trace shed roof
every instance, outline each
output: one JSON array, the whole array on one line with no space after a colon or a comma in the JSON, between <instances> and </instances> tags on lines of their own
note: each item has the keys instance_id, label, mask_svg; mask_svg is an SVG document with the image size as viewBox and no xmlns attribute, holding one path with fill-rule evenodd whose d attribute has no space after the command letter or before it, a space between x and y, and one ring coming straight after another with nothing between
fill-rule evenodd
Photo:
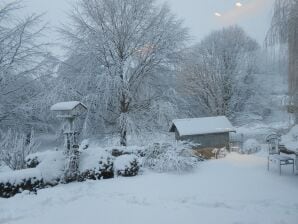
<instances>
[{"instance_id":1,"label":"shed roof","mask_svg":"<svg viewBox=\"0 0 298 224\"><path fill-rule=\"evenodd\" d=\"M69 101L67 102L60 102L53 105L50 109L53 111L70 111L72 110L79 105L81 105L86 109L88 108L82 103L78 101Z\"/></svg>"},{"instance_id":2,"label":"shed roof","mask_svg":"<svg viewBox=\"0 0 298 224\"><path fill-rule=\"evenodd\" d=\"M176 128L180 136L201 135L205 134L222 133L231 132L235 132L235 129L227 118L227 117L223 116L219 116L217 117L208 117L196 118L180 119L176 119L172 121L172 126L171 124L170 132L175 132Z\"/></svg>"}]
</instances>

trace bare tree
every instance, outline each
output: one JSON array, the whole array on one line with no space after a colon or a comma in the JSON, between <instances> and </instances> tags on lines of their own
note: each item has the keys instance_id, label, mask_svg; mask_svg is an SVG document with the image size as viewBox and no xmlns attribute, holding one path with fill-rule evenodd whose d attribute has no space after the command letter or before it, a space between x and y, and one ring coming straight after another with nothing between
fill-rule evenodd
<instances>
[{"instance_id":1,"label":"bare tree","mask_svg":"<svg viewBox=\"0 0 298 224\"><path fill-rule=\"evenodd\" d=\"M27 136L23 134L9 130L5 133L0 134L2 137L0 143L1 141L0 148L0 161L4 162L4 164L14 170L24 169L26 164L25 162L26 156L37 151L38 146L39 148L39 143L36 141L33 130L31 130L30 134Z\"/></svg>"},{"instance_id":2,"label":"bare tree","mask_svg":"<svg viewBox=\"0 0 298 224\"><path fill-rule=\"evenodd\" d=\"M268 46L275 44L288 44L288 58L289 62L288 71L289 93L291 100L290 104L292 104L296 107L295 110L295 123L298 124L298 60L298 0L276 0L275 3L274 12L270 28L266 38L266 42Z\"/></svg>"},{"instance_id":3,"label":"bare tree","mask_svg":"<svg viewBox=\"0 0 298 224\"><path fill-rule=\"evenodd\" d=\"M109 112L111 117L116 117L120 135L120 144L126 146L127 144L127 134L134 122L132 115L133 110L139 110L148 108L149 104L153 102L155 97L150 92L150 78L157 74L159 69L164 68L171 68L177 60L179 51L183 48L187 35L186 29L182 27L181 21L176 19L171 13L167 5L158 6L155 0L81 0L73 12L72 16L73 26L64 28L63 32L71 42L71 51L84 57L91 57L93 62L97 65L98 71L91 71L96 77L98 97L101 97L96 101L104 106L105 110ZM140 104L140 94L144 98Z\"/></svg>"},{"instance_id":4,"label":"bare tree","mask_svg":"<svg viewBox=\"0 0 298 224\"><path fill-rule=\"evenodd\" d=\"M257 70L254 63L255 52L259 47L256 41L246 35L242 28L234 26L213 32L197 45L186 53L186 59L182 66L181 77L184 88L187 94L191 94L196 100L203 114L208 115L225 115L232 118L234 113L241 110L245 104L245 100L248 96L247 90L241 82L248 76Z\"/></svg>"},{"instance_id":5,"label":"bare tree","mask_svg":"<svg viewBox=\"0 0 298 224\"><path fill-rule=\"evenodd\" d=\"M36 81L40 79L40 77L50 73L49 59L49 54L46 49L47 44L42 43L39 39L45 26L41 25L41 16L37 16L33 15L25 18L20 18L16 15L21 8L21 1L14 1L7 4L0 3L0 121L2 128L8 125L10 126L18 122L23 122L24 115L26 115L26 103L37 95L40 90ZM18 123L18 128L20 128L20 123Z\"/></svg>"}]
</instances>

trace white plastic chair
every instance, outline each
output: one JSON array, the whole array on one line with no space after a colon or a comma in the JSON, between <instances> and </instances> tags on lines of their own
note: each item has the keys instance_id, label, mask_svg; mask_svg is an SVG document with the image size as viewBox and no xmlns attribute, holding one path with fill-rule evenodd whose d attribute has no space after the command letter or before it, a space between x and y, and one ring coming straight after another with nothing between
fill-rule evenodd
<instances>
[{"instance_id":1,"label":"white plastic chair","mask_svg":"<svg viewBox=\"0 0 298 224\"><path fill-rule=\"evenodd\" d=\"M295 173L294 166L295 163L293 158L288 156L282 155L280 154L279 145L281 138L280 136L275 134L272 134L266 137L266 141L268 144L268 155L267 170L269 171L270 166L270 162L275 163L277 163L279 166L279 170L280 176L282 171L281 167L287 165L292 165L293 169L293 173Z\"/></svg>"}]
</instances>

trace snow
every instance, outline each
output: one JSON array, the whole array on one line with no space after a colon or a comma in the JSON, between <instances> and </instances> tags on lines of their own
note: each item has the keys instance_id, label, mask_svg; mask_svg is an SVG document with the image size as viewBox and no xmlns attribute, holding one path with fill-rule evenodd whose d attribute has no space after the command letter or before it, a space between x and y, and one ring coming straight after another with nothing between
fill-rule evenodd
<instances>
[{"instance_id":1,"label":"snow","mask_svg":"<svg viewBox=\"0 0 298 224\"><path fill-rule=\"evenodd\" d=\"M136 160L138 161L138 157L135 155L124 155L117 157L114 162L114 170L118 171L118 170L122 171L120 170L125 170L125 169L130 167L131 161L132 163L135 159Z\"/></svg>"},{"instance_id":2,"label":"snow","mask_svg":"<svg viewBox=\"0 0 298 224\"><path fill-rule=\"evenodd\" d=\"M295 125L286 135L282 136L282 141L281 141L286 147L287 148L291 150L296 151L298 152L298 125Z\"/></svg>"},{"instance_id":3,"label":"snow","mask_svg":"<svg viewBox=\"0 0 298 224\"><path fill-rule=\"evenodd\" d=\"M50 158L56 157L58 156L57 154L61 155L61 152L52 150L48 150L43 152L39 152L33 153L31 154L26 157L26 160L31 159L38 158L38 160L40 163Z\"/></svg>"},{"instance_id":4,"label":"snow","mask_svg":"<svg viewBox=\"0 0 298 224\"><path fill-rule=\"evenodd\" d=\"M291 157L283 155L277 154L273 154L275 155L270 155L270 158L276 160L277 161L284 160L293 159Z\"/></svg>"},{"instance_id":5,"label":"snow","mask_svg":"<svg viewBox=\"0 0 298 224\"><path fill-rule=\"evenodd\" d=\"M194 169L198 166L198 158L193 155L192 151L193 145L185 142L177 141L179 142L171 142L173 143L165 142L157 143L150 145L146 151L146 154L141 164L145 167L160 173L167 172L167 173L171 172L175 172L180 173L188 172Z\"/></svg>"},{"instance_id":6,"label":"snow","mask_svg":"<svg viewBox=\"0 0 298 224\"><path fill-rule=\"evenodd\" d=\"M62 151L48 151L43 153L45 156L42 161L37 167L41 172L42 174L43 180L48 183L62 176L64 168L65 162L64 156Z\"/></svg>"},{"instance_id":7,"label":"snow","mask_svg":"<svg viewBox=\"0 0 298 224\"><path fill-rule=\"evenodd\" d=\"M80 159L79 170L81 172L83 172L87 170L91 170L95 169L99 167L99 161L102 160L106 161L109 158L113 159L112 158L111 154L109 152L102 148L98 147L94 146L96 147L90 147L87 149L83 151L81 151Z\"/></svg>"},{"instance_id":8,"label":"snow","mask_svg":"<svg viewBox=\"0 0 298 224\"><path fill-rule=\"evenodd\" d=\"M67 111L72 110L77 106L81 104L83 107L88 108L85 105L78 101L69 101L67 102L61 102L53 105L50 109L53 111Z\"/></svg>"},{"instance_id":9,"label":"snow","mask_svg":"<svg viewBox=\"0 0 298 224\"><path fill-rule=\"evenodd\" d=\"M80 143L80 150L84 150L88 148L90 144L90 140L89 139L85 139L81 141L83 142Z\"/></svg>"},{"instance_id":10,"label":"snow","mask_svg":"<svg viewBox=\"0 0 298 224\"><path fill-rule=\"evenodd\" d=\"M230 132L234 132L235 130L234 128L228 119L224 116L219 116L217 117L211 117L195 118L181 119L177 119L173 120L173 124L177 129L181 137L182 136L192 135L203 134L219 133ZM173 127L171 127L171 132L173 129Z\"/></svg>"},{"instance_id":11,"label":"snow","mask_svg":"<svg viewBox=\"0 0 298 224\"><path fill-rule=\"evenodd\" d=\"M261 146L257 140L255 139L249 139L244 142L243 147L240 151L241 151L241 153L249 154L258 152L259 150L260 152Z\"/></svg>"},{"instance_id":12,"label":"snow","mask_svg":"<svg viewBox=\"0 0 298 224\"><path fill-rule=\"evenodd\" d=\"M30 169L26 169L14 171L9 171L1 173L0 178L0 182L3 183L9 183L13 185L14 185L18 184L22 182L22 180L27 179L27 180L32 178L35 177L37 181L38 180L42 179L42 175L40 170L36 168L28 168Z\"/></svg>"},{"instance_id":13,"label":"snow","mask_svg":"<svg viewBox=\"0 0 298 224\"><path fill-rule=\"evenodd\" d=\"M240 134L244 134L245 139L253 138L259 141L260 142L265 143L265 137L269 135L274 133L283 132L288 129L290 123L286 122L280 122L266 123L268 124L261 122L251 122L249 123L236 128L237 133Z\"/></svg>"},{"instance_id":14,"label":"snow","mask_svg":"<svg viewBox=\"0 0 298 224\"><path fill-rule=\"evenodd\" d=\"M21 182L25 179L33 178L34 177L39 180L42 179L47 183L50 183L58 178L63 174L64 162L64 157L61 151L46 151L44 152L32 154L26 158L31 158L38 157L39 165L35 168L30 168L21 170L13 171L12 170L5 172L0 173L0 182L2 183L6 183L17 184Z\"/></svg>"},{"instance_id":15,"label":"snow","mask_svg":"<svg viewBox=\"0 0 298 224\"><path fill-rule=\"evenodd\" d=\"M245 224L297 224L298 216L298 177L291 174L290 168L283 167L283 176L279 176L278 170L271 169L269 173L266 169L266 157L255 155L241 155L232 153L224 159L205 162L195 171L187 174L163 174L147 172L140 176L129 178L117 178L113 179L69 184L41 190L36 195L25 192L9 199L0 199L0 223L11 224L50 224L54 223L59 224L66 223L79 224L83 223L130 224L162 224L166 223L179 224L183 223L192 224L202 223L215 224L230 224L234 223Z\"/></svg>"},{"instance_id":16,"label":"snow","mask_svg":"<svg viewBox=\"0 0 298 224\"><path fill-rule=\"evenodd\" d=\"M80 159L79 172L83 172L87 170L91 170L98 169L100 165L98 161L105 161L110 160L114 162L114 167L116 166L122 167L123 164L128 165L129 163L127 164L128 161L134 161L132 160L138 156L133 155L123 155L119 157L114 161L112 160L116 159L112 156L112 149L116 149L124 153L130 153L137 154L139 150L143 150L143 147L132 146L126 147L118 146L120 147L101 147L94 142L95 141L91 142L88 141L88 145L89 145L87 149L82 149L85 147L80 147Z\"/></svg>"},{"instance_id":17,"label":"snow","mask_svg":"<svg viewBox=\"0 0 298 224\"><path fill-rule=\"evenodd\" d=\"M4 164L3 165L0 161L0 173L3 172L11 171L11 169L7 166Z\"/></svg>"}]
</instances>

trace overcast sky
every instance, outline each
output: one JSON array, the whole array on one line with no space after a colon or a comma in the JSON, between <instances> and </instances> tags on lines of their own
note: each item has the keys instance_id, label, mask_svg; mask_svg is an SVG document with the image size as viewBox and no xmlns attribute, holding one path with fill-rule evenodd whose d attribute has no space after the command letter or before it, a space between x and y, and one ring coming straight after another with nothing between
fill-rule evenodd
<instances>
[{"instance_id":1,"label":"overcast sky","mask_svg":"<svg viewBox=\"0 0 298 224\"><path fill-rule=\"evenodd\" d=\"M251 37L256 38L258 42L263 43L264 38L269 26L271 16L273 0L191 0L166 0L172 9L172 10L177 16L185 21L185 25L189 28L194 41L199 41L210 32L228 25L238 24L244 28ZM24 0L27 6L25 10L27 14L34 13L46 13L45 18L52 26L59 26L60 23L65 23L67 20L67 13L71 7L69 5L75 1L73 0ZM54 40L58 36L53 32L49 32L49 39ZM238 2L242 3L242 7L238 7L234 4ZM222 16L215 16L215 13L217 13ZM165 0L157 0L162 2Z\"/></svg>"}]
</instances>

